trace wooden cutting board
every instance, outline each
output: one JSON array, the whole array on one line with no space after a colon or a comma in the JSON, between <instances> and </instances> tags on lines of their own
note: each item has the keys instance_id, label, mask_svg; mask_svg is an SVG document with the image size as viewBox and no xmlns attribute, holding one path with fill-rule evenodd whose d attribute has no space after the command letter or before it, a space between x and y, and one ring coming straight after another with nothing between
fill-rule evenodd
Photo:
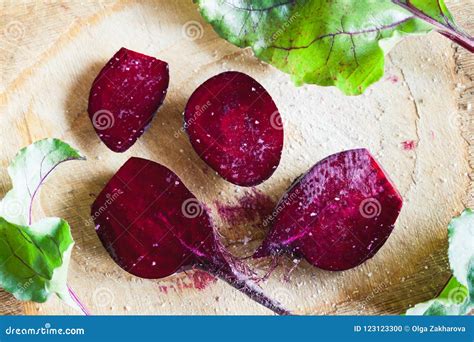
<instances>
[{"instance_id":1,"label":"wooden cutting board","mask_svg":"<svg viewBox=\"0 0 474 342\"><path fill-rule=\"evenodd\" d=\"M226 284L199 273L190 272L155 281L138 279L121 270L105 252L89 222L90 205L111 175L132 155L156 160L174 170L197 196L211 208L225 242L236 255L247 255L256 247L264 234L261 224L262 217L282 194L293 179L323 157L340 150L358 147L368 147L386 169L404 197L405 203L394 233L376 256L361 266L345 272L329 272L315 269L303 261L285 282L284 275L293 262L289 259L262 285L269 294L300 314L395 314L436 294L448 279L446 226L451 217L473 202L472 178L474 129L473 125L474 57L437 34L404 40L388 55L385 78L359 97L345 97L337 89L312 86L294 87L286 75L254 58L250 51L239 49L219 38L202 19L191 1L103 2L33 2L3 1L0 5L1 118L0 123L0 192L2 196L11 187L6 168L18 149L39 139L50 137L64 139L87 155L87 161L65 163L53 174L43 188L35 206L34 217L59 216L69 220L76 243L69 273L69 283L94 314L270 314L266 310ZM285 146L281 164L271 179L253 190L231 185L215 175L196 155L185 135L180 133L183 108L192 91L207 78L225 70L240 70L258 79L273 96L285 121ZM131 149L123 154L113 153L100 143L86 113L88 93L93 79L107 60L122 46L158 57L170 63L171 82L166 100L149 129ZM77 314L54 297L45 304L19 303L3 291L0 296L1 311L6 314ZM471 0L456 1L452 8L460 22L474 33L474 6ZM252 264L264 271L268 266L268 260Z\"/></svg>"}]
</instances>

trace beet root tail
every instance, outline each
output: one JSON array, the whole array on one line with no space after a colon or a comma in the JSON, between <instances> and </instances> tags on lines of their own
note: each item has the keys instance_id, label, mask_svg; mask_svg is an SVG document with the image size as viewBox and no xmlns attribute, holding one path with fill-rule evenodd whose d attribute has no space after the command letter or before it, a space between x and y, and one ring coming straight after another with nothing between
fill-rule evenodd
<instances>
[{"instance_id":1,"label":"beet root tail","mask_svg":"<svg viewBox=\"0 0 474 342\"><path fill-rule=\"evenodd\" d=\"M225 265L222 267L210 267L207 265L201 265L199 268L227 282L227 283L243 293L253 300L272 311L278 315L293 315L288 309L284 308L282 304L266 295L260 287L244 273L234 268L230 265Z\"/></svg>"}]
</instances>

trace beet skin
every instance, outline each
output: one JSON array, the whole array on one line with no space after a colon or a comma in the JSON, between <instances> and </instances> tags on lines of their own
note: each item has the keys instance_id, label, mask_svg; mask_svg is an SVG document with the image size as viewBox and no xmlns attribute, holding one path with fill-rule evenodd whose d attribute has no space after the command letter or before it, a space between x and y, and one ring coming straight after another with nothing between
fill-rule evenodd
<instances>
[{"instance_id":1,"label":"beet skin","mask_svg":"<svg viewBox=\"0 0 474 342\"><path fill-rule=\"evenodd\" d=\"M270 218L272 226L264 242L255 253L254 257L262 257L279 254L284 252L303 257L312 265L327 270L345 270L355 267L373 256L385 242L391 233L402 206L402 198L381 167L366 149L355 149L334 154L319 162L293 184L280 201Z\"/></svg>"}]
</instances>

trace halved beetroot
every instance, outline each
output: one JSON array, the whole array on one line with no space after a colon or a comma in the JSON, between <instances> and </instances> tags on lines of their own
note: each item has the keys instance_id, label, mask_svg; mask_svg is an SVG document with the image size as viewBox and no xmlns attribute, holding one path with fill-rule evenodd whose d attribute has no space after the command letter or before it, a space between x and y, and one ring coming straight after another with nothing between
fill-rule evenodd
<instances>
[{"instance_id":1,"label":"halved beetroot","mask_svg":"<svg viewBox=\"0 0 474 342\"><path fill-rule=\"evenodd\" d=\"M374 255L385 242L391 233L402 206L402 198L381 167L366 149L355 149L334 154L319 162L296 181L282 198L274 211L272 228L261 246L253 256L257 258L287 252L296 256L303 256L311 265L328 270L345 270L357 266Z\"/></svg>"},{"instance_id":2,"label":"halved beetroot","mask_svg":"<svg viewBox=\"0 0 474 342\"><path fill-rule=\"evenodd\" d=\"M89 97L88 113L94 127L101 140L114 152L124 152L135 143L138 138L142 135L165 98L169 82L168 64L153 57L129 50L122 47L107 63L93 82Z\"/></svg>"},{"instance_id":3,"label":"halved beetroot","mask_svg":"<svg viewBox=\"0 0 474 342\"><path fill-rule=\"evenodd\" d=\"M283 127L281 117L275 104L268 92L253 78L245 74L231 71L219 74L209 79L197 88L189 99L184 112L185 127L187 131L192 145L200 157L222 177L232 183L243 186L254 186L269 178L278 166L283 148Z\"/></svg>"},{"instance_id":4,"label":"halved beetroot","mask_svg":"<svg viewBox=\"0 0 474 342\"><path fill-rule=\"evenodd\" d=\"M174 173L160 164L140 158L131 158L123 165L108 183L93 203L92 214L100 240L111 256L119 266L130 273L143 278L157 279L195 267L221 278L259 303L279 314L290 314L279 303L267 297L259 287L251 280L249 271L245 266L225 250L220 241L206 209L186 187Z\"/></svg>"}]
</instances>

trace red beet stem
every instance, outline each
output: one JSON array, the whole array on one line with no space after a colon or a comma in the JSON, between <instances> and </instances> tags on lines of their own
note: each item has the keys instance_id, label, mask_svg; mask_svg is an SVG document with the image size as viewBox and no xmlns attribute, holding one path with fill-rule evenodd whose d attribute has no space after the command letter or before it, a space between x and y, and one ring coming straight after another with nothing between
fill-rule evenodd
<instances>
[{"instance_id":1,"label":"red beet stem","mask_svg":"<svg viewBox=\"0 0 474 342\"><path fill-rule=\"evenodd\" d=\"M79 307L83 313L87 316L91 315L89 311L81 301L74 291L73 290L69 285L67 285L68 291L74 301Z\"/></svg>"},{"instance_id":2,"label":"red beet stem","mask_svg":"<svg viewBox=\"0 0 474 342\"><path fill-rule=\"evenodd\" d=\"M214 252L209 257L199 258L195 265L197 267L225 281L230 285L248 296L248 297L279 315L291 315L291 312L283 307L281 303L268 297L251 277L253 273L248 266L239 259L232 255L220 242L218 234L214 230L213 234L214 246Z\"/></svg>"},{"instance_id":3,"label":"red beet stem","mask_svg":"<svg viewBox=\"0 0 474 342\"><path fill-rule=\"evenodd\" d=\"M230 285L248 296L248 297L279 315L293 315L290 311L284 308L281 303L268 297L258 285L253 281L249 279L248 275L234 269L229 265L224 263L223 265L210 265L206 264L195 266L225 281Z\"/></svg>"},{"instance_id":4,"label":"red beet stem","mask_svg":"<svg viewBox=\"0 0 474 342\"><path fill-rule=\"evenodd\" d=\"M460 28L456 27L454 23L447 22L446 24L439 22L423 12L414 6L408 1L404 2L399 0L392 0L392 2L398 5L407 10L419 18L434 26L437 32L458 44L470 52L474 54L474 37L470 36L466 33Z\"/></svg>"}]
</instances>

